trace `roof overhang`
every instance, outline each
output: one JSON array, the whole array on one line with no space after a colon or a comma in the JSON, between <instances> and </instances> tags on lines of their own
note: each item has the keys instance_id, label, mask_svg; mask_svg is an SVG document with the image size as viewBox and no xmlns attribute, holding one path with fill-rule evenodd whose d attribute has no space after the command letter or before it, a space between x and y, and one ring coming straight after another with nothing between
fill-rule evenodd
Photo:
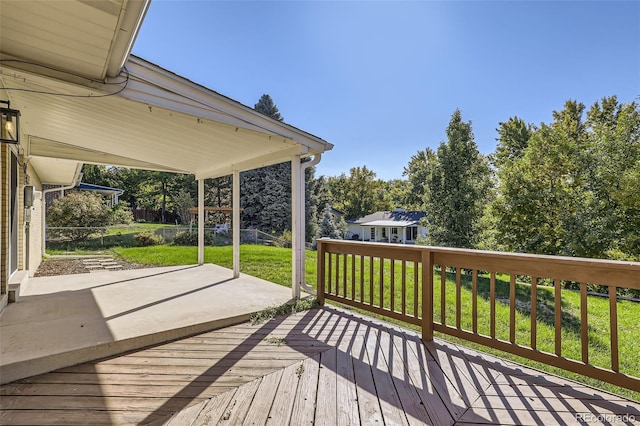
<instances>
[{"instance_id":1,"label":"roof overhang","mask_svg":"<svg viewBox=\"0 0 640 426\"><path fill-rule=\"evenodd\" d=\"M3 59L9 58L73 73L102 82L106 77L114 77L118 75L128 57L151 0L38 0L20 1L4 0L0 6L1 47Z\"/></svg>"},{"instance_id":2,"label":"roof overhang","mask_svg":"<svg viewBox=\"0 0 640 426\"><path fill-rule=\"evenodd\" d=\"M358 225L365 226L370 226L391 227L400 227L417 226L418 223L414 221L404 221L382 220L376 220L368 222L360 223Z\"/></svg>"},{"instance_id":3,"label":"roof overhang","mask_svg":"<svg viewBox=\"0 0 640 426\"><path fill-rule=\"evenodd\" d=\"M198 178L216 177L290 160L295 155L306 156L321 153L332 148L330 143L294 127L265 116L248 107L139 58L129 57L122 75L103 83L11 62L0 63L0 95L11 100L12 107L21 110L21 136L26 157L35 159L33 165L41 176L46 176L52 160L66 160L69 168L76 168L78 163L104 164L194 174ZM51 174L42 183L65 180L60 175Z\"/></svg>"}]
</instances>

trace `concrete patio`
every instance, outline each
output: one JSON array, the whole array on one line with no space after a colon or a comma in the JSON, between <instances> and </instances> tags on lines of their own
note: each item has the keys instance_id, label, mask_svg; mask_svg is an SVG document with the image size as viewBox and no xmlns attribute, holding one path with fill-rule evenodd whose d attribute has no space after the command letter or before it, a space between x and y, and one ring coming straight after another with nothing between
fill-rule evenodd
<instances>
[{"instance_id":1,"label":"concrete patio","mask_svg":"<svg viewBox=\"0 0 640 426\"><path fill-rule=\"evenodd\" d=\"M5 308L0 316L0 383L7 383L26 377L85 362L243 322L256 312L270 306L283 304L291 299L291 289L243 274L235 280L231 270L212 264L199 266L178 266L102 272L62 276L31 278L21 291L20 301Z\"/></svg>"}]
</instances>

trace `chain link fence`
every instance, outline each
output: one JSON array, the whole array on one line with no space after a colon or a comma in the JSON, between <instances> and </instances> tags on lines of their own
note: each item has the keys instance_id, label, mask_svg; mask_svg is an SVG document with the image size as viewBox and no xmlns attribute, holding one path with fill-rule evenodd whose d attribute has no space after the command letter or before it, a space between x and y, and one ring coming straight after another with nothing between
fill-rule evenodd
<instances>
[{"instance_id":1,"label":"chain link fence","mask_svg":"<svg viewBox=\"0 0 640 426\"><path fill-rule=\"evenodd\" d=\"M150 227L137 224L100 227L45 227L45 238L48 246L54 249L61 248L68 250L75 248L89 249L93 247L100 248L106 248L116 246L135 246L135 236L142 233L152 233L161 237L164 244L175 244L177 235L180 245L189 240L191 246L197 243L197 227L171 225ZM240 229L240 244L253 244L291 248L291 241L256 229ZM216 246L233 245L233 232L232 228L208 227L205 230L205 246ZM306 243L307 249L312 249L312 244Z\"/></svg>"}]
</instances>

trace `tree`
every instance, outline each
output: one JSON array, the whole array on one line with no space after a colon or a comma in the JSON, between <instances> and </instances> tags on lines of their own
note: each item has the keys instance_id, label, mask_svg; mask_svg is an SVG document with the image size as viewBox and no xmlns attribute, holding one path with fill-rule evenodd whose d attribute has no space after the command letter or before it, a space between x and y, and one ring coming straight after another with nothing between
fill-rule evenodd
<instances>
[{"instance_id":1,"label":"tree","mask_svg":"<svg viewBox=\"0 0 640 426\"><path fill-rule=\"evenodd\" d=\"M328 180L328 185L331 196L335 203L334 207L344 212L346 217L351 218L357 218L377 211L388 210L392 207L388 195L387 186L385 182L376 178L376 173L364 166L351 168L348 177L344 173L337 177L330 177Z\"/></svg>"},{"instance_id":2,"label":"tree","mask_svg":"<svg viewBox=\"0 0 640 426\"><path fill-rule=\"evenodd\" d=\"M335 217L332 212L331 208L327 205L323 211L321 220L319 225L318 232L318 238L325 238L342 239L344 236L344 228L337 222Z\"/></svg>"},{"instance_id":3,"label":"tree","mask_svg":"<svg viewBox=\"0 0 640 426\"><path fill-rule=\"evenodd\" d=\"M71 227L75 228L104 227L109 225L111 217L111 210L107 205L103 197L98 194L87 191L70 191L63 197L59 198L54 201L47 211L47 225L51 227ZM60 233L74 241L84 240L97 231L94 229L69 229Z\"/></svg>"},{"instance_id":4,"label":"tree","mask_svg":"<svg viewBox=\"0 0 640 426\"><path fill-rule=\"evenodd\" d=\"M587 113L586 125L587 131L587 154L583 169L586 174L584 181L587 194L585 198L585 209L591 218L592 239L599 244L591 242L590 247L596 248L588 254L597 258L612 255L616 258L632 258L640 256L640 110L637 103L619 104L616 97L612 96L595 103Z\"/></svg>"},{"instance_id":5,"label":"tree","mask_svg":"<svg viewBox=\"0 0 640 426\"><path fill-rule=\"evenodd\" d=\"M194 207L195 205L194 201L191 195L188 191L182 190L173 198L173 203L175 211L180 220L181 224L189 224L191 219L190 209Z\"/></svg>"},{"instance_id":6,"label":"tree","mask_svg":"<svg viewBox=\"0 0 640 426\"><path fill-rule=\"evenodd\" d=\"M258 102L254 105L254 109L259 112L265 115L274 119L282 122L284 120L280 113L272 98L267 94L263 94L260 98Z\"/></svg>"},{"instance_id":7,"label":"tree","mask_svg":"<svg viewBox=\"0 0 640 426\"><path fill-rule=\"evenodd\" d=\"M495 163L498 168L506 163L523 157L531 136L535 128L531 125L526 123L518 117L512 117L506 122L500 122L497 131L500 136L496 139L498 142L495 155Z\"/></svg>"},{"instance_id":8,"label":"tree","mask_svg":"<svg viewBox=\"0 0 640 426\"><path fill-rule=\"evenodd\" d=\"M490 185L490 171L487 159L480 154L474 139L470 122L463 122L460 110L458 108L453 114L446 132L448 140L440 144L435 157L436 161L429 160L428 164L432 168L426 180L424 201L428 222L428 240L430 244L454 247L471 248L476 245L478 238L478 223L481 217Z\"/></svg>"},{"instance_id":9,"label":"tree","mask_svg":"<svg viewBox=\"0 0 640 426\"><path fill-rule=\"evenodd\" d=\"M419 151L412 156L408 164L403 171L403 176L407 176L409 185L406 201L405 208L410 209L419 210L424 208L424 195L426 190L425 186L437 161L436 153L431 148L427 148L423 151Z\"/></svg>"},{"instance_id":10,"label":"tree","mask_svg":"<svg viewBox=\"0 0 640 426\"><path fill-rule=\"evenodd\" d=\"M586 237L589 233L588 221L583 211L585 191L583 167L585 163L586 143L585 125L582 120L584 105L575 101L567 101L563 110L553 112L554 122L549 125L544 124L532 134L522 156L502 163L498 173L501 182L495 211L499 216L497 224L499 236L510 250L547 254L579 255L583 254L573 242Z\"/></svg>"}]
</instances>

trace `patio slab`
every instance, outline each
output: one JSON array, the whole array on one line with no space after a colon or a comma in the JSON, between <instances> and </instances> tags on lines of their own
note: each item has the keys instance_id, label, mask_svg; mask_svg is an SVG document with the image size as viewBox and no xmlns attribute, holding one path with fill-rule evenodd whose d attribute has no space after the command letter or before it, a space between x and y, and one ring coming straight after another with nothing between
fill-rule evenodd
<instances>
[{"instance_id":1,"label":"patio slab","mask_svg":"<svg viewBox=\"0 0 640 426\"><path fill-rule=\"evenodd\" d=\"M0 383L6 383L61 368L192 335L246 321L252 314L269 306L282 304L291 300L291 289L243 274L238 279L232 279L232 270L208 263L201 266L181 266L98 272L63 276L31 278L21 291L20 302L7 306L0 315Z\"/></svg>"}]
</instances>

